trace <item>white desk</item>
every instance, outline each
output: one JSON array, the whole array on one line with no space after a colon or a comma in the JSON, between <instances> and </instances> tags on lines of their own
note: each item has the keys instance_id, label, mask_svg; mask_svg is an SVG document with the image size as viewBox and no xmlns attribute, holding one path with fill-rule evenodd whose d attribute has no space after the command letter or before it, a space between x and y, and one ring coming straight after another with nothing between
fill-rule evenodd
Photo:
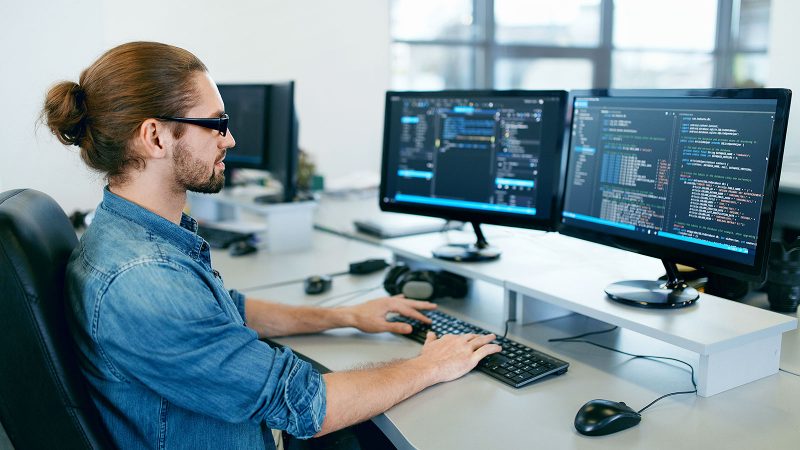
<instances>
[{"instance_id":1,"label":"white desk","mask_svg":"<svg viewBox=\"0 0 800 450\"><path fill-rule=\"evenodd\" d=\"M567 374L516 390L480 373L472 373L454 382L436 385L373 419L398 448L440 449L507 448L620 449L726 448L726 449L794 449L800 443L800 377L782 372L709 398L689 395L666 398L644 413L643 421L638 427L605 437L587 438L575 432L572 422L580 405L596 397L624 401L638 409L662 394L690 387L687 371L674 365L630 358L582 344L548 343L545 340L604 328L607 325L577 314L534 325L510 325L509 336L572 363ZM221 271L229 287L300 278L310 274L344 270L346 263L367 257L380 257L388 251L338 237L315 232L315 250L297 254L272 257L267 254L230 258L219 252L214 253L214 265ZM363 363L416 356L420 344L391 334L367 335L348 328L315 335L284 338L277 340L333 370L345 370ZM486 282L474 282L471 297L465 300L443 300L442 306L446 311L497 332L502 332L504 288ZM612 335L597 336L597 340L627 351L677 357L697 365L696 354L625 329ZM253 297L279 299L294 304L334 304L360 302L377 296L380 290L348 300L345 296L325 301L324 298L304 295L298 284L253 291ZM335 278L333 290L325 298L379 286L383 274ZM501 233L488 236L493 243L501 243Z\"/></svg>"}]
</instances>

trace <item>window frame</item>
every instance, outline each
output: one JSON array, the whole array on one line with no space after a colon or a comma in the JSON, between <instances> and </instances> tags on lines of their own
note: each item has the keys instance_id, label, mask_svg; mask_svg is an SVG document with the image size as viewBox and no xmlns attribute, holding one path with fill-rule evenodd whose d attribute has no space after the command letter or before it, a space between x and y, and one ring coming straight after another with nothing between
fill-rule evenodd
<instances>
[{"instance_id":1,"label":"window frame","mask_svg":"<svg viewBox=\"0 0 800 450\"><path fill-rule=\"evenodd\" d=\"M427 40L391 39L392 44L452 46L473 46L472 73L470 77L473 81L475 89L492 89L496 86L494 73L496 63L500 58L515 59L558 58L572 59L576 58L590 60L593 66L592 88L613 88L612 71L614 15L614 0L600 0L600 34L597 46L587 47L572 47L525 44L498 44L495 39L494 0L473 0L473 26L479 27L477 32L471 33L473 37L464 39L439 39ZM740 0L717 0L717 22L714 51L708 52L689 52L710 55L714 61L714 65L711 88L721 88L734 87L734 62L737 55L747 54L758 55L767 55L768 48L754 49L742 48L737 41ZM645 51L649 50L644 48L636 50Z\"/></svg>"}]
</instances>

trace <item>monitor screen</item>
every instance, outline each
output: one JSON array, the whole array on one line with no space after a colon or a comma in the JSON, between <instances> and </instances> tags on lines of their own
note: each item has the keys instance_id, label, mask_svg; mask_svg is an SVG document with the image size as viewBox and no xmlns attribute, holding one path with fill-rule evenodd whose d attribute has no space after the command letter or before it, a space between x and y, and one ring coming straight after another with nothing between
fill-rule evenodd
<instances>
[{"instance_id":1,"label":"monitor screen","mask_svg":"<svg viewBox=\"0 0 800 450\"><path fill-rule=\"evenodd\" d=\"M676 262L716 269L723 273L763 278L789 106L790 91L775 89L749 90L645 91L599 91L575 93L571 96L572 116L562 220L564 233Z\"/></svg>"},{"instance_id":2,"label":"monitor screen","mask_svg":"<svg viewBox=\"0 0 800 450\"><path fill-rule=\"evenodd\" d=\"M438 92L387 92L380 205L383 210L441 217L448 219L552 230L557 223L553 213L558 211L556 197L558 191L565 117L566 91L442 91Z\"/></svg>"}]
</instances>

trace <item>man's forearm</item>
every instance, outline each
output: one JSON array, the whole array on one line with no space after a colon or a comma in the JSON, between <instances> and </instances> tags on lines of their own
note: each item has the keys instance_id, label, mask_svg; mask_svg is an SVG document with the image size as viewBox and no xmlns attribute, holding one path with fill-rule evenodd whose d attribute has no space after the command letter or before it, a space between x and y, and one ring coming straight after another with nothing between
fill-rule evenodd
<instances>
[{"instance_id":1,"label":"man's forearm","mask_svg":"<svg viewBox=\"0 0 800 450\"><path fill-rule=\"evenodd\" d=\"M317 437L354 424L362 422L382 413L391 407L437 382L435 369L424 364L418 357L413 359L391 362L379 367L355 371L330 373L323 375L326 385L326 415L321 429Z\"/></svg>"},{"instance_id":2,"label":"man's forearm","mask_svg":"<svg viewBox=\"0 0 800 450\"><path fill-rule=\"evenodd\" d=\"M325 308L301 306L293 306L259 300L247 299L245 303L245 312L249 327L257 331L261 337L270 337L321 332L333 328L351 326L352 318L346 308Z\"/></svg>"}]
</instances>

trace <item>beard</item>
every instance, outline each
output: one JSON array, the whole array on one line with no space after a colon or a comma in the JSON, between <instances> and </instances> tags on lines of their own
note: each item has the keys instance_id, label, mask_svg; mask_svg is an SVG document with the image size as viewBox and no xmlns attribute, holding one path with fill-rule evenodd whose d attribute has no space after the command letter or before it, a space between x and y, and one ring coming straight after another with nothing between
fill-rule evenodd
<instances>
[{"instance_id":1,"label":"beard","mask_svg":"<svg viewBox=\"0 0 800 450\"><path fill-rule=\"evenodd\" d=\"M213 165L209 172L208 163L194 157L184 142L178 142L173 152L173 164L175 168L176 185L185 190L200 193L219 193L224 185L225 178L224 171L217 172ZM223 153L215 162L222 158Z\"/></svg>"}]
</instances>

